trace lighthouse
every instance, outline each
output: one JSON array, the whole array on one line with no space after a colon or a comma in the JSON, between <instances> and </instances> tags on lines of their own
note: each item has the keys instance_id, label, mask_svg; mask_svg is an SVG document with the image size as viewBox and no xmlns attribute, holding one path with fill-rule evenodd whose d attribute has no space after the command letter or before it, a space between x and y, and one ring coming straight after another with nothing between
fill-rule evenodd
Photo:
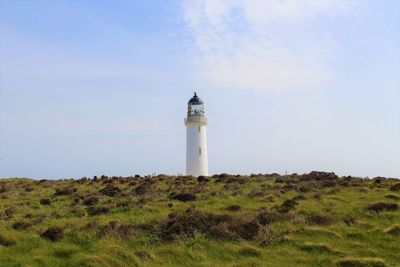
<instances>
[{"instance_id":1,"label":"lighthouse","mask_svg":"<svg viewBox=\"0 0 400 267\"><path fill-rule=\"evenodd\" d=\"M194 96L189 100L187 110L187 117L185 118L186 132L186 175L191 175L196 177L201 175L208 176L208 168L207 145L207 137L206 133L207 119L204 114L204 105L202 100L197 96L196 92L194 92Z\"/></svg>"}]
</instances>

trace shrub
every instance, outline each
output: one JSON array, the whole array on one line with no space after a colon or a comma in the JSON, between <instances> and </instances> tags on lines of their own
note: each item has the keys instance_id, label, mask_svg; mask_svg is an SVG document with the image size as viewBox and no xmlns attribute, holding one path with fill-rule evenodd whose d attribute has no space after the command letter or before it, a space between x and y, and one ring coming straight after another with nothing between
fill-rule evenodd
<instances>
[{"instance_id":1,"label":"shrub","mask_svg":"<svg viewBox=\"0 0 400 267\"><path fill-rule=\"evenodd\" d=\"M90 206L87 209L88 215L93 216L103 214L105 214L109 212L109 208L107 207Z\"/></svg>"},{"instance_id":2,"label":"shrub","mask_svg":"<svg viewBox=\"0 0 400 267\"><path fill-rule=\"evenodd\" d=\"M239 219L232 221L229 226L229 229L241 238L247 240L251 240L255 238L259 232L260 230L260 225L256 222L252 221L246 222L242 221Z\"/></svg>"},{"instance_id":3,"label":"shrub","mask_svg":"<svg viewBox=\"0 0 400 267\"><path fill-rule=\"evenodd\" d=\"M390 187L390 190L393 191L400 191L400 182L399 182L397 183L396 183Z\"/></svg>"},{"instance_id":4,"label":"shrub","mask_svg":"<svg viewBox=\"0 0 400 267\"><path fill-rule=\"evenodd\" d=\"M216 239L223 239L227 240L230 239L234 239L235 237L234 233L229 229L229 224L225 222L223 222L216 225L211 226L209 230L209 235Z\"/></svg>"},{"instance_id":5,"label":"shrub","mask_svg":"<svg viewBox=\"0 0 400 267\"><path fill-rule=\"evenodd\" d=\"M302 193L310 192L310 191L314 190L317 186L315 182L309 181L305 181L307 182L302 182L297 185L297 190Z\"/></svg>"},{"instance_id":6,"label":"shrub","mask_svg":"<svg viewBox=\"0 0 400 267\"><path fill-rule=\"evenodd\" d=\"M82 227L82 230L92 230L97 228L98 226L98 225L97 221L93 220L91 220L91 221L87 223L87 224Z\"/></svg>"},{"instance_id":7,"label":"shrub","mask_svg":"<svg viewBox=\"0 0 400 267\"><path fill-rule=\"evenodd\" d=\"M243 177L230 177L227 181L226 179L226 183L232 183L245 184L251 181L247 178Z\"/></svg>"},{"instance_id":8,"label":"shrub","mask_svg":"<svg viewBox=\"0 0 400 267\"><path fill-rule=\"evenodd\" d=\"M325 180L321 182L321 185L323 188L332 187L336 186L337 184L335 181L331 180Z\"/></svg>"},{"instance_id":9,"label":"shrub","mask_svg":"<svg viewBox=\"0 0 400 267\"><path fill-rule=\"evenodd\" d=\"M4 184L0 184L0 193L4 193L8 191L9 190L8 186L7 186Z\"/></svg>"},{"instance_id":10,"label":"shrub","mask_svg":"<svg viewBox=\"0 0 400 267\"><path fill-rule=\"evenodd\" d=\"M139 195L143 195L148 192L151 188L152 184L149 182L144 182L140 184L133 190L135 194Z\"/></svg>"},{"instance_id":11,"label":"shrub","mask_svg":"<svg viewBox=\"0 0 400 267\"><path fill-rule=\"evenodd\" d=\"M256 216L256 218L255 218L258 222L259 224L264 225L271 224L271 223L279 221L283 219L285 217L281 214L276 212L266 211L260 211Z\"/></svg>"},{"instance_id":12,"label":"shrub","mask_svg":"<svg viewBox=\"0 0 400 267\"><path fill-rule=\"evenodd\" d=\"M75 187L66 187L62 188L57 188L54 194L56 196L67 195L71 195L76 192L77 192L77 188Z\"/></svg>"},{"instance_id":13,"label":"shrub","mask_svg":"<svg viewBox=\"0 0 400 267\"><path fill-rule=\"evenodd\" d=\"M327 253L335 254L338 252L332 248L329 244L322 243L318 244L308 243L306 243L300 246L301 251L302 250L308 252Z\"/></svg>"},{"instance_id":14,"label":"shrub","mask_svg":"<svg viewBox=\"0 0 400 267\"><path fill-rule=\"evenodd\" d=\"M375 183L373 184L380 184L384 182L385 180L385 178L383 177L377 176L379 177L375 177L371 180Z\"/></svg>"},{"instance_id":15,"label":"shrub","mask_svg":"<svg viewBox=\"0 0 400 267\"><path fill-rule=\"evenodd\" d=\"M400 236L400 225L398 224L396 225L394 225L386 230L385 229L385 233L387 233L394 236Z\"/></svg>"},{"instance_id":16,"label":"shrub","mask_svg":"<svg viewBox=\"0 0 400 267\"><path fill-rule=\"evenodd\" d=\"M248 195L249 198L261 197L265 196L265 192L256 190L252 190Z\"/></svg>"},{"instance_id":17,"label":"shrub","mask_svg":"<svg viewBox=\"0 0 400 267\"><path fill-rule=\"evenodd\" d=\"M110 221L108 224L101 229L99 235L104 236L109 235L126 239L128 239L135 236L139 233L140 233L140 229L136 226L131 224L120 224L119 222L115 221Z\"/></svg>"},{"instance_id":18,"label":"shrub","mask_svg":"<svg viewBox=\"0 0 400 267\"><path fill-rule=\"evenodd\" d=\"M316 213L312 213L306 217L306 222L309 224L324 225L328 225L334 222L335 221L334 218L331 217L327 215Z\"/></svg>"},{"instance_id":19,"label":"shrub","mask_svg":"<svg viewBox=\"0 0 400 267\"><path fill-rule=\"evenodd\" d=\"M0 245L5 246L12 246L16 245L16 242L15 241L4 237L5 236L0 235Z\"/></svg>"},{"instance_id":20,"label":"shrub","mask_svg":"<svg viewBox=\"0 0 400 267\"><path fill-rule=\"evenodd\" d=\"M294 190L296 188L295 185L291 184L286 184L281 188L287 191L292 190Z\"/></svg>"},{"instance_id":21,"label":"shrub","mask_svg":"<svg viewBox=\"0 0 400 267\"><path fill-rule=\"evenodd\" d=\"M386 198L392 199L398 201L400 200L400 196L395 195L391 194L387 195L385 195L385 199Z\"/></svg>"},{"instance_id":22,"label":"shrub","mask_svg":"<svg viewBox=\"0 0 400 267\"><path fill-rule=\"evenodd\" d=\"M373 212L378 213L385 211L393 211L398 209L400 207L395 203L394 203L379 202L375 203L368 205L366 209L369 211Z\"/></svg>"},{"instance_id":23,"label":"shrub","mask_svg":"<svg viewBox=\"0 0 400 267\"><path fill-rule=\"evenodd\" d=\"M9 208L7 209L2 213L4 213L4 217L7 219L9 219L13 217L15 209L13 208Z\"/></svg>"},{"instance_id":24,"label":"shrub","mask_svg":"<svg viewBox=\"0 0 400 267\"><path fill-rule=\"evenodd\" d=\"M221 173L223 174L216 174L212 176L212 177L216 179L215 182L224 182L230 178L231 176L232 178L232 176L226 173Z\"/></svg>"},{"instance_id":25,"label":"shrub","mask_svg":"<svg viewBox=\"0 0 400 267\"><path fill-rule=\"evenodd\" d=\"M275 202L277 199L277 197L271 194L270 194L266 196L266 200L268 200L270 202Z\"/></svg>"},{"instance_id":26,"label":"shrub","mask_svg":"<svg viewBox=\"0 0 400 267\"><path fill-rule=\"evenodd\" d=\"M28 186L23 189L27 192L30 192L34 190L32 187Z\"/></svg>"},{"instance_id":27,"label":"shrub","mask_svg":"<svg viewBox=\"0 0 400 267\"><path fill-rule=\"evenodd\" d=\"M202 184L206 183L210 181L207 177L203 176L199 176L197 179L198 183Z\"/></svg>"},{"instance_id":28,"label":"shrub","mask_svg":"<svg viewBox=\"0 0 400 267\"><path fill-rule=\"evenodd\" d=\"M19 230L23 230L28 228L32 226L32 224L28 222L20 221L19 222L15 222L12 226L13 229Z\"/></svg>"},{"instance_id":29,"label":"shrub","mask_svg":"<svg viewBox=\"0 0 400 267\"><path fill-rule=\"evenodd\" d=\"M121 190L119 187L108 184L107 186L99 190L99 194L100 193L107 196L113 197L119 194L120 194Z\"/></svg>"},{"instance_id":30,"label":"shrub","mask_svg":"<svg viewBox=\"0 0 400 267\"><path fill-rule=\"evenodd\" d=\"M114 183L114 180L110 179L103 179L102 177L99 179L103 180L102 183L103 184L110 184Z\"/></svg>"},{"instance_id":31,"label":"shrub","mask_svg":"<svg viewBox=\"0 0 400 267\"><path fill-rule=\"evenodd\" d=\"M41 234L41 237L48 239L52 241L57 241L63 238L64 236L64 232L62 228L55 226L51 227L50 227L45 231Z\"/></svg>"},{"instance_id":32,"label":"shrub","mask_svg":"<svg viewBox=\"0 0 400 267\"><path fill-rule=\"evenodd\" d=\"M348 226L352 226L355 222L355 220L352 216L348 215L345 216L341 218L344 223Z\"/></svg>"},{"instance_id":33,"label":"shrub","mask_svg":"<svg viewBox=\"0 0 400 267\"><path fill-rule=\"evenodd\" d=\"M127 210L133 206L133 203L128 200L126 201L118 201L120 202L116 203L116 207L120 208L124 208L122 209Z\"/></svg>"},{"instance_id":34,"label":"shrub","mask_svg":"<svg viewBox=\"0 0 400 267\"><path fill-rule=\"evenodd\" d=\"M285 183L287 184L294 183L298 182L298 178L297 180L296 176L278 176L275 180L274 182L277 183Z\"/></svg>"},{"instance_id":35,"label":"shrub","mask_svg":"<svg viewBox=\"0 0 400 267\"><path fill-rule=\"evenodd\" d=\"M290 199L289 200L285 200L278 208L278 211L282 213L286 213L290 211L290 210L294 210L298 203L296 200Z\"/></svg>"},{"instance_id":36,"label":"shrub","mask_svg":"<svg viewBox=\"0 0 400 267\"><path fill-rule=\"evenodd\" d=\"M300 178L301 181L320 180L333 180L338 178L338 176L333 172L311 171L310 173L302 175Z\"/></svg>"},{"instance_id":37,"label":"shrub","mask_svg":"<svg viewBox=\"0 0 400 267\"><path fill-rule=\"evenodd\" d=\"M155 258L154 255L151 254L145 251L138 251L134 253L136 254L135 255L139 257L139 258L146 259L153 259Z\"/></svg>"},{"instance_id":38,"label":"shrub","mask_svg":"<svg viewBox=\"0 0 400 267\"><path fill-rule=\"evenodd\" d=\"M212 215L204 212L194 211L187 211L184 213L173 213L169 214L168 218L160 222L158 226L160 230L160 237L165 240L172 240L178 237L194 237L196 232L205 233L213 226L215 226L215 217Z\"/></svg>"},{"instance_id":39,"label":"shrub","mask_svg":"<svg viewBox=\"0 0 400 267\"><path fill-rule=\"evenodd\" d=\"M197 233L202 233L207 234L215 238L220 239L240 238L248 240L254 239L257 235L260 229L260 226L257 222L245 220L240 218L227 215L216 215L209 213L198 211L194 209L189 209L183 213L171 213L168 218L162 221L158 224L159 234L162 240L172 240L178 237L185 237L183 238L193 237Z\"/></svg>"},{"instance_id":40,"label":"shrub","mask_svg":"<svg viewBox=\"0 0 400 267\"><path fill-rule=\"evenodd\" d=\"M261 252L259 249L253 247L245 246L238 251L240 255L244 256L253 257L257 257L261 256L262 253Z\"/></svg>"},{"instance_id":41,"label":"shrub","mask_svg":"<svg viewBox=\"0 0 400 267\"><path fill-rule=\"evenodd\" d=\"M296 201L300 200L303 200L307 198L302 194L300 194L296 196L291 199Z\"/></svg>"},{"instance_id":42,"label":"shrub","mask_svg":"<svg viewBox=\"0 0 400 267\"><path fill-rule=\"evenodd\" d=\"M90 196L88 197L83 200L83 204L86 206L92 206L97 204L99 200L97 196Z\"/></svg>"},{"instance_id":43,"label":"shrub","mask_svg":"<svg viewBox=\"0 0 400 267\"><path fill-rule=\"evenodd\" d=\"M283 241L286 237L289 232L290 231L286 231L278 232L274 231L271 227L262 227L257 237L257 240L260 245L267 246Z\"/></svg>"},{"instance_id":44,"label":"shrub","mask_svg":"<svg viewBox=\"0 0 400 267\"><path fill-rule=\"evenodd\" d=\"M336 260L336 265L340 266L341 267L384 267L386 266L383 260L374 258L344 258L346 259L341 259L337 261Z\"/></svg>"},{"instance_id":45,"label":"shrub","mask_svg":"<svg viewBox=\"0 0 400 267\"><path fill-rule=\"evenodd\" d=\"M50 205L51 203L50 199L46 198L45 199L41 199L40 202L40 204L45 205Z\"/></svg>"},{"instance_id":46,"label":"shrub","mask_svg":"<svg viewBox=\"0 0 400 267\"><path fill-rule=\"evenodd\" d=\"M81 199L79 197L75 197L72 199L72 203L75 205L79 204Z\"/></svg>"},{"instance_id":47,"label":"shrub","mask_svg":"<svg viewBox=\"0 0 400 267\"><path fill-rule=\"evenodd\" d=\"M241 206L237 204L231 204L233 205L229 205L226 209L229 211L239 211L241 208Z\"/></svg>"},{"instance_id":48,"label":"shrub","mask_svg":"<svg viewBox=\"0 0 400 267\"><path fill-rule=\"evenodd\" d=\"M191 193L180 193L175 195L174 196L173 194L172 199L175 199L183 202L192 201L196 200L196 195Z\"/></svg>"}]
</instances>

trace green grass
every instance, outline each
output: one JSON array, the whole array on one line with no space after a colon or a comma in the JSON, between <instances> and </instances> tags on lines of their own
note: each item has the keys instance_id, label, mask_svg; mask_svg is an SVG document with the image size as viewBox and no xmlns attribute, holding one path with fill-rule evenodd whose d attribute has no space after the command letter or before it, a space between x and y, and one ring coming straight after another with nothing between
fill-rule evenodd
<instances>
[{"instance_id":1,"label":"green grass","mask_svg":"<svg viewBox=\"0 0 400 267\"><path fill-rule=\"evenodd\" d=\"M215 177L205 184L199 184L195 178L187 177L159 176L149 178L153 183L151 189L143 195L135 195L131 190L148 178L113 178L112 185L120 188L122 192L113 197L100 194L99 190L105 187L104 180L61 180L41 182L29 179L9 178L0 180L0 239L14 242L0 242L0 266L196 266L400 266L400 242L399 235L400 209L372 213L365 209L369 204L379 202L400 203L397 199L386 199L386 195L400 196L400 192L390 191L390 187L400 181L395 179L384 179L379 184L373 180L351 179L350 184L342 183L346 178L337 178L334 186L324 187L322 181L302 182L300 176L290 178L294 188L282 188L286 184L274 182L277 177L258 176L254 177L242 176L245 180L243 184L224 181L215 183ZM191 238L177 237L173 240L162 240L157 226L173 212L181 213L194 205L196 210L216 215L228 214L233 217L254 221L261 210L278 213L277 208L286 200L291 199L300 194L304 196L293 209L279 219L261 228L257 236L248 240L237 238L218 238L201 230ZM144 225L151 228L126 237L100 234L101 229L111 221L116 221L121 224L137 226ZM90 217L81 199L94 194L100 198L97 205L111 208L108 213ZM64 238L54 242L40 236L49 226L58 226L64 230ZM190 192L196 195L196 201L183 202L169 198L170 192ZM333 220L326 224L309 224L306 219L311 213L329 216ZM69 195L54 196L55 189L76 186L77 191ZM32 227L22 230L14 230L12 224L22 221L31 223ZM239 211L228 211L227 207L233 204L241 205ZM39 204L44 197L52 200L50 205ZM303 193L298 190L301 185L309 186L309 190ZM97 222L91 229L83 228L91 221ZM345 216L353 218L348 225L344 221Z\"/></svg>"}]
</instances>

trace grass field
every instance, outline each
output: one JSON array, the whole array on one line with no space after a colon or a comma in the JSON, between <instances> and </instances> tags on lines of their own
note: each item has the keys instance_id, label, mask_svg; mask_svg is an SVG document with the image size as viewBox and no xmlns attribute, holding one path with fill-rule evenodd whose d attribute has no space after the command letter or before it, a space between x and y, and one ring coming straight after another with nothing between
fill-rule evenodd
<instances>
[{"instance_id":1,"label":"grass field","mask_svg":"<svg viewBox=\"0 0 400 267\"><path fill-rule=\"evenodd\" d=\"M400 180L384 178L364 179L353 177L338 177L332 173L312 172L308 174L281 176L277 174L242 176L224 174L198 178L182 176L130 177L100 177L76 180L37 180L17 178L0 179L0 266L262 266L400 266Z\"/></svg>"}]
</instances>

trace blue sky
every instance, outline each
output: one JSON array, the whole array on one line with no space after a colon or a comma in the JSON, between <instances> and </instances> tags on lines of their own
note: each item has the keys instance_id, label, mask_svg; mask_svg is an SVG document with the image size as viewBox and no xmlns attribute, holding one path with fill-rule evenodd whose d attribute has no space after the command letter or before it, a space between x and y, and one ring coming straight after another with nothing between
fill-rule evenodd
<instances>
[{"instance_id":1,"label":"blue sky","mask_svg":"<svg viewBox=\"0 0 400 267\"><path fill-rule=\"evenodd\" d=\"M396 0L369 1L355 0L290 0L174 1L16 1L0 0L0 177L66 178L99 175L122 175L160 173L176 174L185 172L185 127L183 123L187 102L195 90L204 101L208 118L209 160L210 173L236 173L307 172L313 170L333 171L341 175L400 177L400 2Z\"/></svg>"}]
</instances>

